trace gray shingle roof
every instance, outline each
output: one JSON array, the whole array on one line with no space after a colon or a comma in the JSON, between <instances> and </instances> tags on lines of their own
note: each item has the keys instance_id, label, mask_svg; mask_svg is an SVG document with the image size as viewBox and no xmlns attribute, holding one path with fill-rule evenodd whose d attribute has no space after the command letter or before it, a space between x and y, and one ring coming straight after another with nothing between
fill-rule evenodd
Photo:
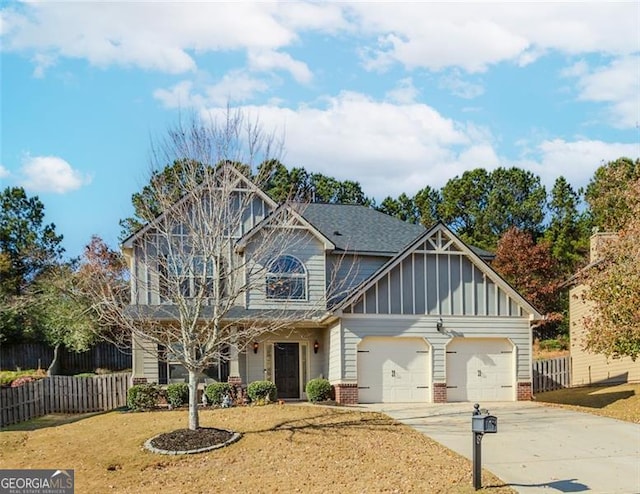
<instances>
[{"instance_id":1,"label":"gray shingle roof","mask_svg":"<svg viewBox=\"0 0 640 494\"><path fill-rule=\"evenodd\" d=\"M356 205L352 205L317 203L311 203L301 207L300 212L305 219L322 234L336 245L337 250L365 253L375 253L383 255L395 255L426 230L422 225L412 224L367 207ZM490 261L496 256L492 253L474 246L469 246L474 253L486 261Z\"/></svg>"},{"instance_id":2,"label":"gray shingle roof","mask_svg":"<svg viewBox=\"0 0 640 494\"><path fill-rule=\"evenodd\" d=\"M351 205L312 203L302 207L301 214L310 224L326 237L333 242L337 250L386 254L394 254L400 251L426 229L422 226L408 223L367 207L356 205Z\"/></svg>"}]
</instances>

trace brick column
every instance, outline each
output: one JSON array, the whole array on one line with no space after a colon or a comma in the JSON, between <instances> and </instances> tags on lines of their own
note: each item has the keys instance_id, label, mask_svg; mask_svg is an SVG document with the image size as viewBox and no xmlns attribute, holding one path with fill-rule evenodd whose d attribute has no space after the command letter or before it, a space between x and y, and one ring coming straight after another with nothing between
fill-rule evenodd
<instances>
[{"instance_id":1,"label":"brick column","mask_svg":"<svg viewBox=\"0 0 640 494\"><path fill-rule=\"evenodd\" d=\"M447 392L446 383L433 383L434 393L433 399L434 403L447 403Z\"/></svg>"},{"instance_id":2,"label":"brick column","mask_svg":"<svg viewBox=\"0 0 640 494\"><path fill-rule=\"evenodd\" d=\"M532 398L532 386L531 382L518 382L517 387L517 401L530 401Z\"/></svg>"},{"instance_id":3,"label":"brick column","mask_svg":"<svg viewBox=\"0 0 640 494\"><path fill-rule=\"evenodd\" d=\"M339 383L334 385L335 397L336 402L340 404L349 405L358 404L358 390L357 383Z\"/></svg>"}]
</instances>

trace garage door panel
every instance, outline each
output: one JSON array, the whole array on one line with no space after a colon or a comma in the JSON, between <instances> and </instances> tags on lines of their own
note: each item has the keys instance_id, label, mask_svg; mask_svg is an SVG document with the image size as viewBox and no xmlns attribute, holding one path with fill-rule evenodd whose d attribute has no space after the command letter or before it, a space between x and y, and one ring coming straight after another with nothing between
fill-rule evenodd
<instances>
[{"instance_id":1,"label":"garage door panel","mask_svg":"<svg viewBox=\"0 0 640 494\"><path fill-rule=\"evenodd\" d=\"M513 346L507 339L499 338L455 338L447 348L447 391L448 401L510 401L514 399L514 387Z\"/></svg>"},{"instance_id":2,"label":"garage door panel","mask_svg":"<svg viewBox=\"0 0 640 494\"><path fill-rule=\"evenodd\" d=\"M431 355L427 344L422 338L380 337L367 337L360 343L358 351L358 373L359 401L363 403L380 402L424 402L429 401L430 393L429 360Z\"/></svg>"}]
</instances>

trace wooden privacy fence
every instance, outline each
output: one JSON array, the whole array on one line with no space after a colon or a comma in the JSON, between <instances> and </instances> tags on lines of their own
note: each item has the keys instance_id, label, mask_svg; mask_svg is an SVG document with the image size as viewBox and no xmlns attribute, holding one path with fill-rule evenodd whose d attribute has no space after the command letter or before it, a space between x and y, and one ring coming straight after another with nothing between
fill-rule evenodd
<instances>
[{"instance_id":1,"label":"wooden privacy fence","mask_svg":"<svg viewBox=\"0 0 640 494\"><path fill-rule=\"evenodd\" d=\"M533 377L533 393L542 392L565 388L570 386L570 356L551 359L535 361L533 363L532 375Z\"/></svg>"},{"instance_id":2,"label":"wooden privacy fence","mask_svg":"<svg viewBox=\"0 0 640 494\"><path fill-rule=\"evenodd\" d=\"M110 410L126 405L127 392L131 375L127 373L120 373L91 377L53 376L13 388L0 388L0 427L6 426L39 417L51 413L84 413Z\"/></svg>"},{"instance_id":3,"label":"wooden privacy fence","mask_svg":"<svg viewBox=\"0 0 640 494\"><path fill-rule=\"evenodd\" d=\"M130 369L132 366L131 349L120 349L114 345L104 342L100 342L85 352L78 353L61 348L59 355L61 371L65 373L72 373L91 372L98 368L106 368L112 370ZM19 343L21 344L0 345L0 370L14 370L18 368L25 369L48 368L53 358L53 347L40 343Z\"/></svg>"}]
</instances>

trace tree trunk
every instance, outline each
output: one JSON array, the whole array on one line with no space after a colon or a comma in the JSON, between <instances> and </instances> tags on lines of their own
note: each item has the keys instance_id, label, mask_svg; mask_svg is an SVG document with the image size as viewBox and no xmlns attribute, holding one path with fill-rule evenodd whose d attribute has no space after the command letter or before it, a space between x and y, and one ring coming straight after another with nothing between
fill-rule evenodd
<instances>
[{"instance_id":1,"label":"tree trunk","mask_svg":"<svg viewBox=\"0 0 640 494\"><path fill-rule=\"evenodd\" d=\"M59 370L60 364L59 356L60 344L56 344L54 348L53 359L47 370L47 376L50 376L59 374L60 368Z\"/></svg>"},{"instance_id":2,"label":"tree trunk","mask_svg":"<svg viewBox=\"0 0 640 494\"><path fill-rule=\"evenodd\" d=\"M189 430L197 430L199 427L198 403L197 394L197 387L198 375L194 370L189 370Z\"/></svg>"}]
</instances>

